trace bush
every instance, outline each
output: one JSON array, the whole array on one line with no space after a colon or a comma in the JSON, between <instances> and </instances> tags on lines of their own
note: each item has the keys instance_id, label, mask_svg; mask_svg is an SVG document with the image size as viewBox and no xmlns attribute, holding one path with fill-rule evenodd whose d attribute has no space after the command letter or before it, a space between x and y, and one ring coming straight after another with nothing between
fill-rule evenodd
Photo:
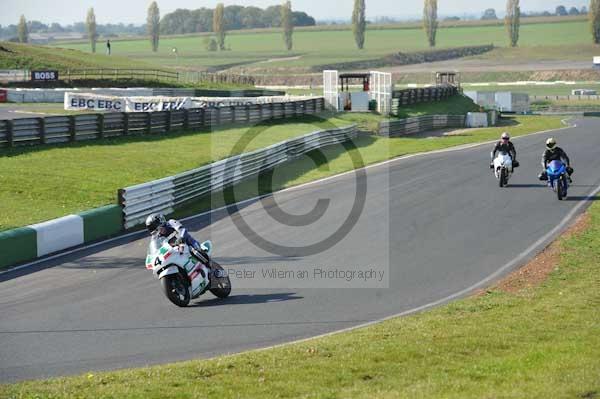
<instances>
[{"instance_id":1,"label":"bush","mask_svg":"<svg viewBox=\"0 0 600 399\"><path fill-rule=\"evenodd\" d=\"M205 41L205 47L207 51L215 52L218 48L218 45L216 39L211 37L207 37L204 41Z\"/></svg>"}]
</instances>

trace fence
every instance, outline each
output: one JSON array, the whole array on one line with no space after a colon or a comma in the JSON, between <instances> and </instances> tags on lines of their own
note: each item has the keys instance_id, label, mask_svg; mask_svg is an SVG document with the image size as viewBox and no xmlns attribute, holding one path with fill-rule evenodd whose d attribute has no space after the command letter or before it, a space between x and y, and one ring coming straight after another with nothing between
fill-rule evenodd
<instances>
[{"instance_id":1,"label":"fence","mask_svg":"<svg viewBox=\"0 0 600 399\"><path fill-rule=\"evenodd\" d=\"M0 70L0 82L19 82L27 80L30 80L30 72L27 70Z\"/></svg>"},{"instance_id":2,"label":"fence","mask_svg":"<svg viewBox=\"0 0 600 399\"><path fill-rule=\"evenodd\" d=\"M354 125L349 127L315 132L301 137L282 142L260 150L231 157L203 167L170 177L139 185L119 190L119 202L123 210L124 226L127 229L142 223L148 214L155 212L172 213L175 207L193 199L201 197L273 168L277 165L296 158L313 150L344 142L357 136L357 129Z\"/></svg>"},{"instance_id":3,"label":"fence","mask_svg":"<svg viewBox=\"0 0 600 399\"><path fill-rule=\"evenodd\" d=\"M171 71L147 69L69 69L64 71L59 71L59 78L63 80L75 80L98 79L112 79L116 80L121 79L154 80L178 81L179 77L179 73Z\"/></svg>"},{"instance_id":4,"label":"fence","mask_svg":"<svg viewBox=\"0 0 600 399\"><path fill-rule=\"evenodd\" d=\"M426 102L433 102L443 100L458 94L460 90L454 86L447 85L445 86L441 86L422 88L415 88L399 90L394 91L392 97L392 115L398 115L399 109L402 106Z\"/></svg>"},{"instance_id":5,"label":"fence","mask_svg":"<svg viewBox=\"0 0 600 399\"><path fill-rule=\"evenodd\" d=\"M248 75L240 75L225 73L192 72L179 72L179 80L184 83L196 83L205 82L219 84L251 85L252 86L256 85L256 78Z\"/></svg>"},{"instance_id":6,"label":"fence","mask_svg":"<svg viewBox=\"0 0 600 399\"><path fill-rule=\"evenodd\" d=\"M251 124L266 120L287 118L318 113L324 110L324 101L321 97L302 101L213 108L201 108L162 112L136 113L111 113L56 116L7 120L0 121L0 147L11 147L25 145L39 145L80 141L138 134L146 134L167 133L172 131L215 127L230 124Z\"/></svg>"},{"instance_id":7,"label":"fence","mask_svg":"<svg viewBox=\"0 0 600 399\"><path fill-rule=\"evenodd\" d=\"M387 137L394 137L418 133L437 129L450 128L458 128L465 127L466 119L464 115L428 115L426 116L416 117L392 121L384 121L380 122L379 131L379 135Z\"/></svg>"}]
</instances>

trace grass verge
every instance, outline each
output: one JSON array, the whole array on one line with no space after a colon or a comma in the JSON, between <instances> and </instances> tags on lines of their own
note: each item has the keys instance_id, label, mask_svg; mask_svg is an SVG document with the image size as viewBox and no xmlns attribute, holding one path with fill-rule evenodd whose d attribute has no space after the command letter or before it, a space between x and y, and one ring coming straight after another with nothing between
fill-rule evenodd
<instances>
[{"instance_id":1,"label":"grass verge","mask_svg":"<svg viewBox=\"0 0 600 399\"><path fill-rule=\"evenodd\" d=\"M52 146L24 147L0 150L0 231L22 226L109 204L115 203L118 189L179 173L229 156L235 143L247 132L248 128L228 128L211 131L147 136L132 136ZM263 124L264 132L248 146L247 151L260 148L330 126L340 126L350 124L340 120L305 117Z\"/></svg>"},{"instance_id":2,"label":"grass verge","mask_svg":"<svg viewBox=\"0 0 600 399\"><path fill-rule=\"evenodd\" d=\"M397 119L401 119L426 115L465 115L469 112L477 112L481 108L469 98L461 95L457 95L437 102L399 106L397 115L391 116L392 120ZM339 114L336 118L355 123L363 130L372 133L377 133L379 129L379 123L387 118L373 112L367 113L347 113Z\"/></svg>"},{"instance_id":3,"label":"grass verge","mask_svg":"<svg viewBox=\"0 0 600 399\"><path fill-rule=\"evenodd\" d=\"M586 229L559 240L560 256L548 278L535 287L525 287L515 292L496 289L420 314L390 320L368 328L268 350L202 360L111 372L91 373L74 377L0 385L0 396L10 398L106 397L183 398L209 397L228 398L232 397L413 398L443 397L448 398L596 398L600 393L600 319L597 314L600 303L598 264L600 257L600 203L595 203L589 210L589 223Z\"/></svg>"}]
</instances>

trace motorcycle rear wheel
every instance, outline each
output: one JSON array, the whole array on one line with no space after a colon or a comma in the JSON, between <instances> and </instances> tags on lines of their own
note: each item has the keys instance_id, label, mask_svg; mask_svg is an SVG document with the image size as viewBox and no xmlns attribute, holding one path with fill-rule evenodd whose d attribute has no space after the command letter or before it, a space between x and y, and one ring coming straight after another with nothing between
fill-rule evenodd
<instances>
[{"instance_id":1,"label":"motorcycle rear wheel","mask_svg":"<svg viewBox=\"0 0 600 399\"><path fill-rule=\"evenodd\" d=\"M224 277L218 278L214 277L214 272L218 270L224 272L224 269L216 262L211 260L210 265L213 275L211 278L210 287L210 292L214 295L219 298L226 298L230 295L231 291L231 284L229 276L226 273Z\"/></svg>"},{"instance_id":2,"label":"motorcycle rear wheel","mask_svg":"<svg viewBox=\"0 0 600 399\"><path fill-rule=\"evenodd\" d=\"M181 274L173 274L163 277L161 280L161 285L165 294L170 301L174 304L180 307L186 307L189 303L191 299L190 289L184 280Z\"/></svg>"}]
</instances>

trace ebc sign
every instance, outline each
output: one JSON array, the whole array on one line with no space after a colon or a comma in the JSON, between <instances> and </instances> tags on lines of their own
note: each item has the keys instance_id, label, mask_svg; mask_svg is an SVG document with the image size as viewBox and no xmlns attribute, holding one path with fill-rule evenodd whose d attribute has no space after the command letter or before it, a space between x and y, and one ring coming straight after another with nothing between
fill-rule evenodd
<instances>
[{"instance_id":1,"label":"ebc sign","mask_svg":"<svg viewBox=\"0 0 600 399\"><path fill-rule=\"evenodd\" d=\"M59 77L58 71L54 70L48 70L44 71L31 71L31 80L34 81L57 81Z\"/></svg>"},{"instance_id":2,"label":"ebc sign","mask_svg":"<svg viewBox=\"0 0 600 399\"><path fill-rule=\"evenodd\" d=\"M96 95L89 93L78 93L66 92L64 99L65 110L90 110L120 112L147 112L170 111L192 108L193 104L190 97L123 97Z\"/></svg>"}]
</instances>

